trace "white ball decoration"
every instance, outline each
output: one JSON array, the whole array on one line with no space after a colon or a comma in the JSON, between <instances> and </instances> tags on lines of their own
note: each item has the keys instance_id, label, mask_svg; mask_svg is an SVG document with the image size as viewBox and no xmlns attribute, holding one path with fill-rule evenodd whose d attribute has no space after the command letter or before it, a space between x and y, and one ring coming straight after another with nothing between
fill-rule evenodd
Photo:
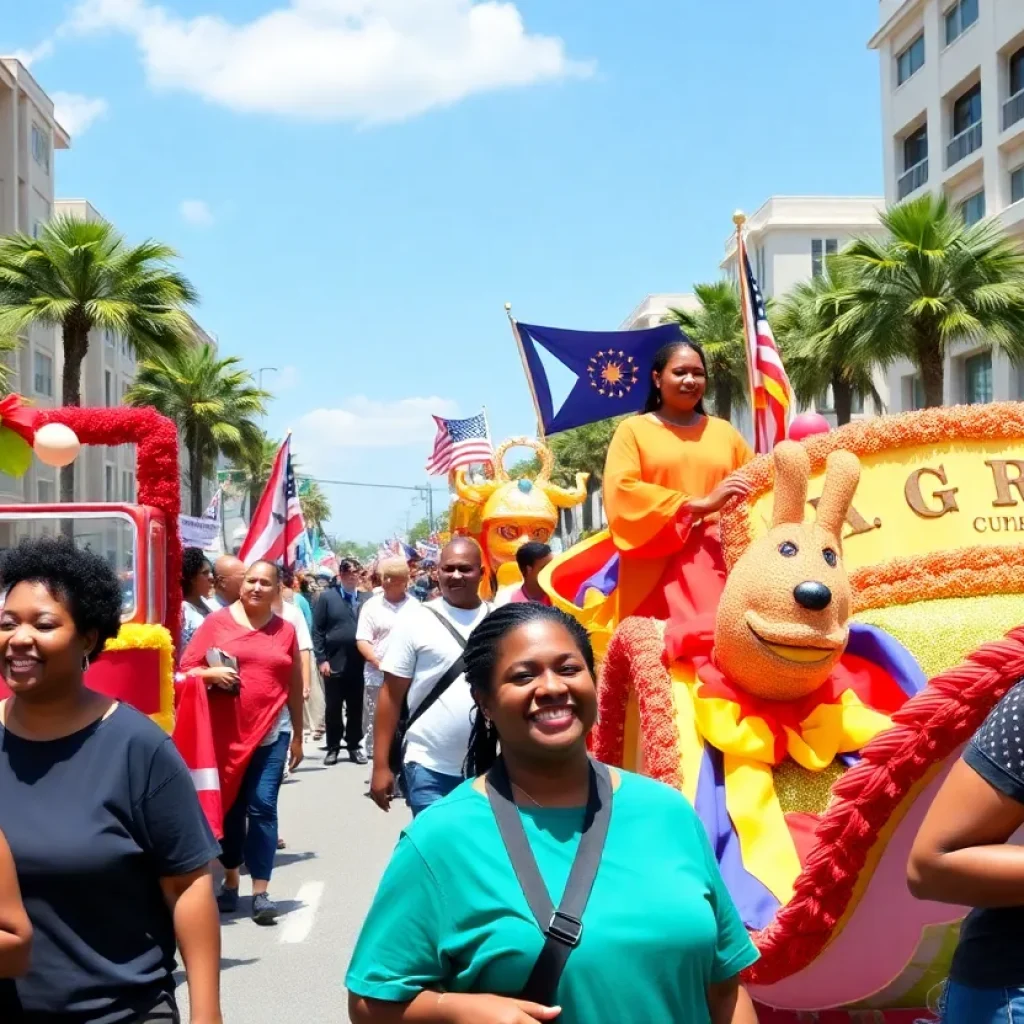
<instances>
[{"instance_id":1,"label":"white ball decoration","mask_svg":"<svg viewBox=\"0 0 1024 1024\"><path fill-rule=\"evenodd\" d=\"M54 467L63 467L69 465L78 455L81 445L76 433L66 425L58 423L48 423L36 430L33 446L34 451L44 464Z\"/></svg>"}]
</instances>

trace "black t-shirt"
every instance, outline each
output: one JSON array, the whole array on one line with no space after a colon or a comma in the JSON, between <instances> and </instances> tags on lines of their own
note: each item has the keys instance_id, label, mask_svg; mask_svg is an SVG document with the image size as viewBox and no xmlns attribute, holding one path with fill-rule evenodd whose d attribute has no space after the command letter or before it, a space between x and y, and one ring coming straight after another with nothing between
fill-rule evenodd
<instances>
[{"instance_id":1,"label":"black t-shirt","mask_svg":"<svg viewBox=\"0 0 1024 1024\"><path fill-rule=\"evenodd\" d=\"M951 969L951 977L960 984L980 988L1024 987L1024 906L1003 908L981 908L972 910L963 922ZM1024 681L1017 683L1002 699L970 742L963 755L965 762L996 789L1024 805Z\"/></svg>"},{"instance_id":2,"label":"black t-shirt","mask_svg":"<svg viewBox=\"0 0 1024 1024\"><path fill-rule=\"evenodd\" d=\"M12 850L24 902L34 930L30 972L14 984L26 1021L51 1024L109 1024L133 1020L173 989L176 946L171 916L158 879L192 872L218 856L219 848L200 807L191 776L169 737L147 717L122 704L105 718L70 736L49 742L27 741L0 727L0 827Z\"/></svg>"}]
</instances>

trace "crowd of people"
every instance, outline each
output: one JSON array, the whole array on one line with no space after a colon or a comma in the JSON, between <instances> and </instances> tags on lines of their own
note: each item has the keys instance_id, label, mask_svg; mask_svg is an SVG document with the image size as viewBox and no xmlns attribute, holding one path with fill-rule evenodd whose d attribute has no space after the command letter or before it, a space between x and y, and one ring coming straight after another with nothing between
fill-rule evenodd
<instances>
[{"instance_id":1,"label":"crowd of people","mask_svg":"<svg viewBox=\"0 0 1024 1024\"><path fill-rule=\"evenodd\" d=\"M537 542L519 548L522 586L491 603L481 600L482 552L470 538L456 537L444 547L432 572L389 558L372 574L345 558L333 579L294 576L269 562L184 552L178 680L206 687L225 816L219 842L202 812L190 774L169 737L141 713L89 690L83 675L121 623L119 582L105 560L60 538L25 542L1 562L0 667L13 696L0 703L0 1017L2 1024L175 1024L175 951L184 960L192 1024L221 1024L219 915L238 910L241 867L252 877L252 920L271 925L279 912L271 896L282 779L303 761L305 738L325 741L325 764L370 762L369 796L385 812L402 793L412 811L362 928L346 977L350 1019L359 1023L500 1024L688 1021L697 1024L755 1024L757 1013L739 977L759 956L724 884L704 827L681 792L597 762L587 752L598 704L592 641L579 622L553 607L539 580L552 552ZM657 355L646 412L620 423L609 453L605 483L610 535L621 560L608 606L613 618L641 612L668 621L695 613L717 592L725 573L715 516L729 498L747 493L731 473L751 456L738 434L703 411L707 369L699 346L678 342ZM966 921L945 998L945 1020L986 1024L1024 1012L1024 982L1016 949L1023 856L1009 840L1024 822L1024 767L1017 738L1023 683L1003 699L946 780L914 844L907 876L916 895L977 907ZM210 864L219 857L225 880L216 893Z\"/></svg>"}]
</instances>

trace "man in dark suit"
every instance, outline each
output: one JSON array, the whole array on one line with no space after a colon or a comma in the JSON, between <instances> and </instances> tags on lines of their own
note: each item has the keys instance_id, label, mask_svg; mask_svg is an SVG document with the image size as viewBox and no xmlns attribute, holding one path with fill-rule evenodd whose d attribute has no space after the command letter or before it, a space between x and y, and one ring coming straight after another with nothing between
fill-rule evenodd
<instances>
[{"instance_id":1,"label":"man in dark suit","mask_svg":"<svg viewBox=\"0 0 1024 1024\"><path fill-rule=\"evenodd\" d=\"M358 764L367 764L367 759L360 748L363 732L362 714L364 681L364 659L357 649L356 629L361 601L365 596L357 591L359 565L351 559L342 559L339 568L339 584L324 591L314 605L312 636L316 661L324 682L327 753L324 763L329 766L337 763L343 742L350 760Z\"/></svg>"}]
</instances>

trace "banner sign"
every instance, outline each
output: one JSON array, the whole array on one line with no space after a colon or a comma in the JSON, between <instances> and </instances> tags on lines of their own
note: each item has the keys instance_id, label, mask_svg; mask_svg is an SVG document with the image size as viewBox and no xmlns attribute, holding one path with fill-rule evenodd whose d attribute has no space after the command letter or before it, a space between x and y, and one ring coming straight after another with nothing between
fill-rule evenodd
<instances>
[{"instance_id":1,"label":"banner sign","mask_svg":"<svg viewBox=\"0 0 1024 1024\"><path fill-rule=\"evenodd\" d=\"M179 515L179 529L182 547L197 547L204 550L219 550L221 525L218 521L202 517Z\"/></svg>"}]
</instances>

